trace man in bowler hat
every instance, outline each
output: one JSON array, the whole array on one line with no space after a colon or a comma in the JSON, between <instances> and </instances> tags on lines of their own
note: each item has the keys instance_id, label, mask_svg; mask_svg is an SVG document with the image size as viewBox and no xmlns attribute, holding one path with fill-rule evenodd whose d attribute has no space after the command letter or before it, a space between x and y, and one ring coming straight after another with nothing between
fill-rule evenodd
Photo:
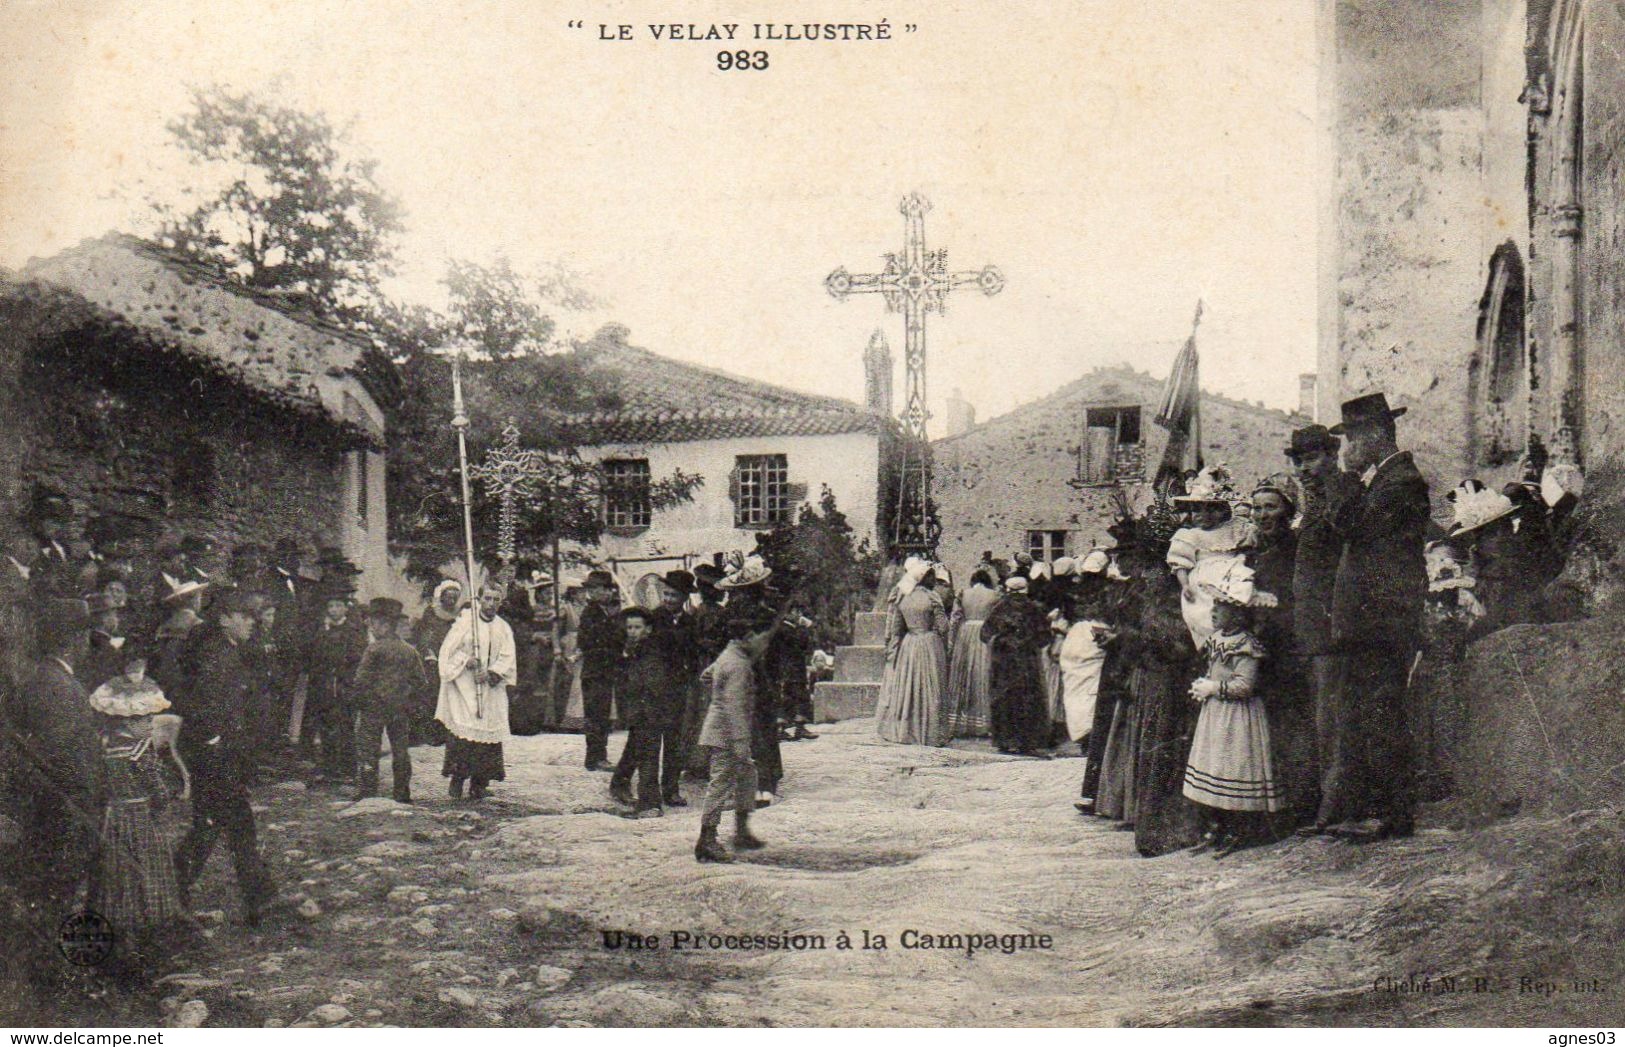
<instances>
[{"instance_id":1,"label":"man in bowler hat","mask_svg":"<svg viewBox=\"0 0 1625 1047\"><path fill-rule=\"evenodd\" d=\"M1333 524L1344 543L1334 586L1331 612L1332 648L1342 658L1338 721L1332 764L1323 776L1321 805L1310 831L1329 831L1357 842L1408 835L1413 831L1414 773L1406 697L1408 673L1418 641L1427 582L1423 548L1430 516L1428 488L1410 453L1397 447L1395 421L1406 408L1390 408L1383 393L1373 393L1343 403L1341 422L1329 431L1344 438L1343 466L1360 476L1361 490L1337 509Z\"/></svg>"}]
</instances>

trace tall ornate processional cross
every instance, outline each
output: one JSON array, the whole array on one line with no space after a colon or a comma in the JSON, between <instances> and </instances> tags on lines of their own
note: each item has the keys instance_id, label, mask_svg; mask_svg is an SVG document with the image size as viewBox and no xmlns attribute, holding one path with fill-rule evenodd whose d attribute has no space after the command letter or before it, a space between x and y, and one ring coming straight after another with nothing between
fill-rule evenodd
<instances>
[{"instance_id":1,"label":"tall ornate processional cross","mask_svg":"<svg viewBox=\"0 0 1625 1047\"><path fill-rule=\"evenodd\" d=\"M910 447L905 448L903 497L898 508L895 542L901 549L934 551L935 539L929 532L930 461L927 452L926 423L930 415L926 405L926 315L932 311L945 315L947 294L959 287L973 285L990 297L1004 289L1004 275L992 264L979 270L948 273L945 249L926 250L923 221L932 204L917 191L902 199L899 209L905 218L904 248L899 254L886 253L886 265L880 273L852 274L839 267L826 278L825 287L833 297L843 300L853 293L880 293L889 312L902 312L905 325L905 405L900 419Z\"/></svg>"},{"instance_id":2,"label":"tall ornate processional cross","mask_svg":"<svg viewBox=\"0 0 1625 1047\"><path fill-rule=\"evenodd\" d=\"M470 474L481 482L488 495L499 501L498 553L505 570L510 568L516 556L517 524L517 504L520 499L532 497L537 493L535 483L543 474L542 456L535 451L521 448L519 444L519 430L511 417L502 430L502 440L487 453L484 462L469 469Z\"/></svg>"}]
</instances>

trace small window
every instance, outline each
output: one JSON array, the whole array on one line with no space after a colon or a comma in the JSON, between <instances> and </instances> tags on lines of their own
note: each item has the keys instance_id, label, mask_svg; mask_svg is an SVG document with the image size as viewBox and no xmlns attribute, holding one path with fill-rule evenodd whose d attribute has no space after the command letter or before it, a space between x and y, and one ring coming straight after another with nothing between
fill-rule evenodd
<instances>
[{"instance_id":1,"label":"small window","mask_svg":"<svg viewBox=\"0 0 1625 1047\"><path fill-rule=\"evenodd\" d=\"M606 526L613 528L646 528L651 525L652 511L650 491L651 477L648 459L618 459L604 461L604 518Z\"/></svg>"},{"instance_id":2,"label":"small window","mask_svg":"<svg viewBox=\"0 0 1625 1047\"><path fill-rule=\"evenodd\" d=\"M1079 450L1078 480L1085 484L1105 484L1144 480L1144 451L1142 443L1141 406L1127 406L1091 407L1086 409L1084 438Z\"/></svg>"},{"instance_id":3,"label":"small window","mask_svg":"<svg viewBox=\"0 0 1625 1047\"><path fill-rule=\"evenodd\" d=\"M1067 530L1034 530L1027 532L1026 549L1035 561L1050 563L1066 554Z\"/></svg>"},{"instance_id":4,"label":"small window","mask_svg":"<svg viewBox=\"0 0 1625 1047\"><path fill-rule=\"evenodd\" d=\"M774 455L737 456L734 483L735 525L739 527L759 527L776 525L789 519L791 507L791 494L788 476L787 455Z\"/></svg>"}]
</instances>

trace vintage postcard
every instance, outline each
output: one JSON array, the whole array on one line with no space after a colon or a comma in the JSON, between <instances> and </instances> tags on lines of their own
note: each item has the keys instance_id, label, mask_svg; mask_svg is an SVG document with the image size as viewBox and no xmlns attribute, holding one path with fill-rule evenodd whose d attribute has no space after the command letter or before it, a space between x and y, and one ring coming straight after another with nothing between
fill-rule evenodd
<instances>
[{"instance_id":1,"label":"vintage postcard","mask_svg":"<svg viewBox=\"0 0 1625 1047\"><path fill-rule=\"evenodd\" d=\"M718 1027L1543 1027L1557 1044L1611 1044L1625 1001L1625 705L1625 473L1625 7L1610 0L1060 0L1014 4L596 0L11 0L0 13L0 1025L30 1030Z\"/></svg>"}]
</instances>

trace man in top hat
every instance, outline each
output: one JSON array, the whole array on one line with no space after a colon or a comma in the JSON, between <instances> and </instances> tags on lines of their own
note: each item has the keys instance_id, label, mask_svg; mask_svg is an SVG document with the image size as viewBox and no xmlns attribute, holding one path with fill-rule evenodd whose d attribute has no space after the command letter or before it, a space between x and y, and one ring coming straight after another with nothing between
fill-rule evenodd
<instances>
[{"instance_id":1,"label":"man in top hat","mask_svg":"<svg viewBox=\"0 0 1625 1047\"><path fill-rule=\"evenodd\" d=\"M1409 452L1397 448L1395 421L1406 409L1391 409L1382 393L1375 393L1344 402L1341 422L1329 431L1345 438L1343 457L1346 469L1361 476L1362 490L1339 508L1332 524L1345 542L1332 595L1332 648L1342 656L1340 703L1332 766L1323 776L1321 805L1310 831L1338 826L1337 834L1358 841L1409 835L1413 829L1413 762L1406 696L1408 675L1419 640L1427 583L1424 549L1430 514L1428 488Z\"/></svg>"},{"instance_id":2,"label":"man in top hat","mask_svg":"<svg viewBox=\"0 0 1625 1047\"><path fill-rule=\"evenodd\" d=\"M263 909L276 890L258 850L256 828L247 785L254 769L253 737L248 720L254 681L248 651L255 627L258 602L252 594L226 589L212 602L212 621L195 635L183 658L185 685L168 694L184 723L180 742L192 779L192 825L175 853L176 877L184 893L195 883L222 832L231 852L246 924L257 927Z\"/></svg>"},{"instance_id":3,"label":"man in top hat","mask_svg":"<svg viewBox=\"0 0 1625 1047\"><path fill-rule=\"evenodd\" d=\"M1344 541L1334 524L1339 508L1360 495L1361 487L1357 475L1343 471L1339 463L1340 440L1324 425L1311 425L1293 431L1285 453L1293 467L1302 497L1293 566L1290 602L1296 652L1306 665L1313 709L1314 743L1307 755L1312 762L1304 777L1318 785L1332 763L1338 717L1340 661L1332 645L1332 597Z\"/></svg>"},{"instance_id":4,"label":"man in top hat","mask_svg":"<svg viewBox=\"0 0 1625 1047\"><path fill-rule=\"evenodd\" d=\"M307 736L319 741L321 752L319 777L338 783L348 779L356 770L354 676L367 646L366 628L350 613L355 583L344 573L327 571L321 585L325 614L306 644L306 664L309 675L304 722L309 728Z\"/></svg>"},{"instance_id":5,"label":"man in top hat","mask_svg":"<svg viewBox=\"0 0 1625 1047\"><path fill-rule=\"evenodd\" d=\"M613 772L615 766L608 761L608 743L615 681L625 638L618 616L619 593L612 576L606 570L592 570L584 581L588 602L582 613L578 631L586 742L585 767L590 770Z\"/></svg>"},{"instance_id":6,"label":"man in top hat","mask_svg":"<svg viewBox=\"0 0 1625 1047\"><path fill-rule=\"evenodd\" d=\"M410 729L429 682L419 652L398 637L398 625L404 614L399 600L379 596L368 603L367 622L370 639L355 675L355 702L359 712L356 744L357 766L357 801L375 794L378 788L380 735L387 735L391 754L394 801L411 804Z\"/></svg>"},{"instance_id":7,"label":"man in top hat","mask_svg":"<svg viewBox=\"0 0 1625 1047\"><path fill-rule=\"evenodd\" d=\"M89 609L83 600L48 597L35 613L36 637L41 656L32 673L15 694L10 717L20 737L21 766L14 769L25 789L25 852L19 864L24 894L61 911L72 905L95 863L106 785L102 749L80 673L88 653Z\"/></svg>"}]
</instances>

